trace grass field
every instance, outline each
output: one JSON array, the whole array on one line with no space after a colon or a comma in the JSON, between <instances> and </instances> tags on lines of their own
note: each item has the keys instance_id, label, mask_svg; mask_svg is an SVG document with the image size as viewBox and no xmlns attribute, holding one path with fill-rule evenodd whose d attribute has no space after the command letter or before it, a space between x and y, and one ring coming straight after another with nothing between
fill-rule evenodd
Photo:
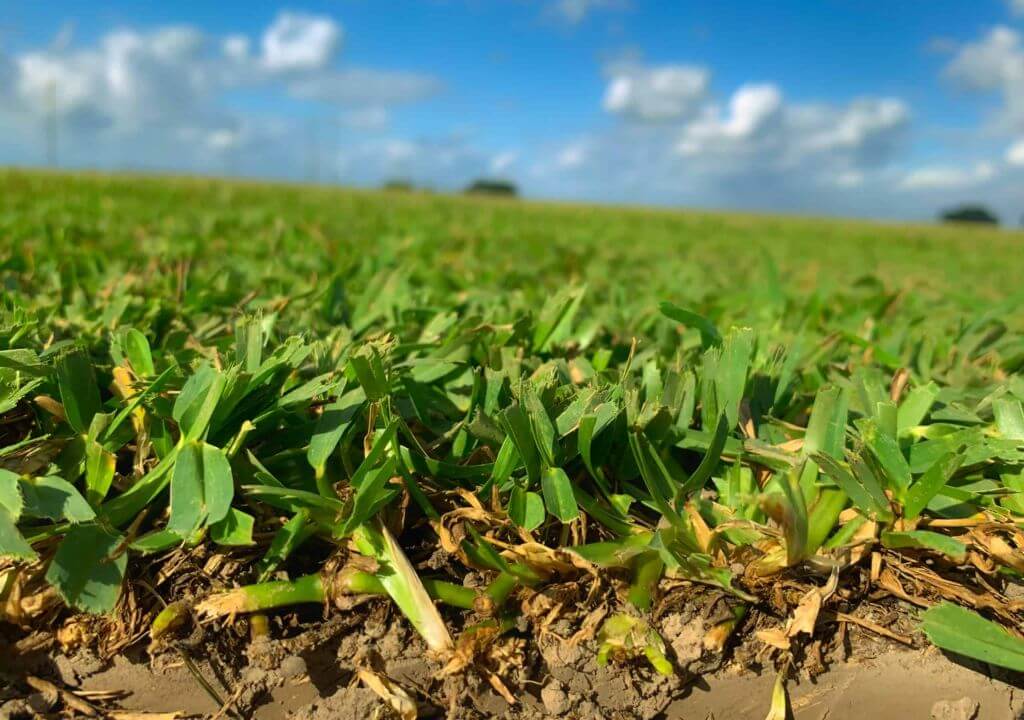
<instances>
[{"instance_id":1,"label":"grass field","mask_svg":"<svg viewBox=\"0 0 1024 720\"><path fill-rule=\"evenodd\" d=\"M660 618L682 588L707 588L729 610L703 633L703 655L725 655L738 643L761 643L773 668L807 663L812 643L835 643L836 614L901 607L919 643L917 607L925 607L924 632L935 644L986 662L1024 671L1024 642L1002 629L1020 626L1024 550L1024 312L1024 234L984 229L530 203L184 179L51 175L11 172L0 175L0 534L2 614L22 628L46 629L81 622L83 638L109 656L145 637L163 641L195 611L203 622L364 594L389 596L448 673L476 673L512 700L535 668L512 651L556 620L579 633L599 662L674 676L687 668ZM169 569L198 547L229 569L181 576ZM406 701L384 691L393 708ZM99 615L79 622L75 610Z\"/></svg>"}]
</instances>

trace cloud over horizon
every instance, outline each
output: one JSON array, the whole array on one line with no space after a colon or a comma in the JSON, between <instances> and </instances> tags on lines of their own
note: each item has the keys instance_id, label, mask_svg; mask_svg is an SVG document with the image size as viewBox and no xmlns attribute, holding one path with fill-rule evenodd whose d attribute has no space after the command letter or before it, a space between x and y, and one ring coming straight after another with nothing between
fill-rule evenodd
<instances>
[{"instance_id":1,"label":"cloud over horizon","mask_svg":"<svg viewBox=\"0 0 1024 720\"><path fill-rule=\"evenodd\" d=\"M203 155L228 153L247 145L279 141L297 132L296 123L270 113L244 113L231 109L223 99L232 92L263 92L291 101L318 103L338 110L338 123L358 117L360 123L382 125L389 107L425 100L443 89L439 78L412 71L381 70L335 63L342 49L344 31L340 23L328 17L282 10L258 37L258 53L250 36L234 33L219 38L190 25L168 26L152 30L116 29L105 34L92 46L73 48L66 42L8 57L0 52L0 104L5 109L0 124L23 136L36 135L51 116L60 126L64 156L73 164L147 166L221 171L221 160L204 165ZM121 151L109 154L113 145Z\"/></svg>"},{"instance_id":2,"label":"cloud over horizon","mask_svg":"<svg viewBox=\"0 0 1024 720\"><path fill-rule=\"evenodd\" d=\"M1024 36L1011 24L994 24L964 41L944 40L941 63L931 79L937 89L984 108L977 126L957 131L970 142L921 153L923 136L941 136L942 127L898 92L833 94L817 99L786 80L722 69L693 48L650 62L636 49L590 64L600 88L574 110L579 118L526 134L516 126L532 121L532 101L557 98L558 67L541 68L520 105L495 106L506 81L502 63L482 60L477 74L487 77L493 96L477 101L458 74L429 70L399 52L387 64L350 58L349 46L365 40L341 18L287 8L256 29L214 32L191 23L136 27L121 25L77 43L70 23L56 28L52 42L11 51L0 44L0 163L39 164L48 123L58 125L61 163L71 167L134 168L305 178L317 167L317 178L372 185L399 177L442 189L456 188L483 174L513 178L530 195L582 199L736 207L920 218L957 199L987 198L1006 213L1024 193ZM597 17L626 16L639 10L619 0L559 0L535 6L570 29L553 32L597 32ZM1012 0L1003 11L1012 15L1020 0ZM543 21L532 32L547 33Z\"/></svg>"}]
</instances>

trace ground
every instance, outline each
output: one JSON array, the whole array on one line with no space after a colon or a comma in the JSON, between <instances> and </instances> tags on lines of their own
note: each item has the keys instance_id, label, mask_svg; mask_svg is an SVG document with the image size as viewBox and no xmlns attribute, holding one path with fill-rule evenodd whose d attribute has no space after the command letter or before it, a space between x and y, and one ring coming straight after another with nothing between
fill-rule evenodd
<instances>
[{"instance_id":1,"label":"ground","mask_svg":"<svg viewBox=\"0 0 1024 720\"><path fill-rule=\"evenodd\" d=\"M0 620L0 713L13 718L76 711L126 720L148 717L359 718L418 712L421 718L764 718L780 675L797 720L876 718L962 720L1024 717L1024 675L933 647L921 629L921 610L950 600L1014 631L1022 623L1024 562L1024 317L1020 313L1024 233L990 229L573 205L196 179L6 172L0 175ZM348 571L380 576L397 561L354 539L354 529L392 533L417 576L471 592L469 604L434 595L456 647L435 653L384 591L354 594L339 589ZM320 596L260 614L204 612L204 602L238 585L316 576L325 584ZM168 604L177 619L166 635L150 629ZM296 550L275 553L275 542L296 527ZM506 599L486 594L504 576L515 582ZM625 617L635 630L616 636L608 628ZM194 514L179 499L199 494Z\"/></svg>"}]
</instances>

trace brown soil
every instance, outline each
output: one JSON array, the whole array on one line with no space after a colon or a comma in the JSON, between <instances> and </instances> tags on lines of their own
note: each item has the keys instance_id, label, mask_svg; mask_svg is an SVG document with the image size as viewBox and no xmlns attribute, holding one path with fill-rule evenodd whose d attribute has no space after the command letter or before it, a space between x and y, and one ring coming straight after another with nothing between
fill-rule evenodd
<instances>
[{"instance_id":1,"label":"brown soil","mask_svg":"<svg viewBox=\"0 0 1024 720\"><path fill-rule=\"evenodd\" d=\"M759 673L745 655L753 649L740 645L717 668L695 641L704 634L697 618L678 613L662 618L661 629L679 666L689 668L689 675L663 678L638 661L599 667L592 639L574 644L558 638L559 624L525 648L518 669L509 669L502 678L515 691L516 705L509 705L484 679L472 672L438 680L439 664L424 659L425 647L402 621L372 610L369 614L338 615L294 629L291 637L249 644L242 657L224 660L211 642L187 650L199 672L230 707L219 716L263 720L356 720L397 717L356 675L358 668L372 668L416 698L421 717L474 718L577 718L693 720L761 720L767 712L775 671L767 666ZM1017 720L1024 717L1024 683L1019 675L994 676L987 667L954 662L932 648L912 651L860 635L852 644L854 660L832 663L812 680L805 671L792 673L787 684L795 720L917 720ZM178 717L211 718L221 709L186 667L178 650L166 650L151 657L140 650L105 662L86 650L69 657L54 651L41 652L3 671L11 684L0 697L0 718L57 717L60 704L43 692L16 693L17 677L31 673L77 693L99 707L151 713L179 713Z\"/></svg>"}]
</instances>

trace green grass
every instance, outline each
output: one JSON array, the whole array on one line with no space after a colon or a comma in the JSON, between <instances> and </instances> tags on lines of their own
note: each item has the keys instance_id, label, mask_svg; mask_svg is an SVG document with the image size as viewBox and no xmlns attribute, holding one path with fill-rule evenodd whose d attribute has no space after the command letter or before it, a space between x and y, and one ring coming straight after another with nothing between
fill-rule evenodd
<instances>
[{"instance_id":1,"label":"green grass","mask_svg":"<svg viewBox=\"0 0 1024 720\"><path fill-rule=\"evenodd\" d=\"M451 643L436 613L421 612L429 594L408 561L441 542L457 567L484 571L492 584L480 605L496 615L515 592L574 574L570 564L520 549L527 536L629 579L621 600L646 612L666 574L720 587L733 596L738 617L767 598L764 578L796 578L807 568L850 569L851 548L871 547L907 562L935 564L974 592L987 592L974 568L989 563L988 589L1020 582L1024 502L1024 317L1021 312L1024 234L979 229L543 204L194 180L11 173L0 177L0 468L0 551L12 558L0 591L24 574L43 572L69 606L110 612L140 556L200 542L258 557L248 579L263 582L295 557L322 558L351 539L415 627L443 648ZM460 582L462 572L425 579L433 597L446 580ZM1002 623L1019 620L1018 611L995 597Z\"/></svg>"}]
</instances>

